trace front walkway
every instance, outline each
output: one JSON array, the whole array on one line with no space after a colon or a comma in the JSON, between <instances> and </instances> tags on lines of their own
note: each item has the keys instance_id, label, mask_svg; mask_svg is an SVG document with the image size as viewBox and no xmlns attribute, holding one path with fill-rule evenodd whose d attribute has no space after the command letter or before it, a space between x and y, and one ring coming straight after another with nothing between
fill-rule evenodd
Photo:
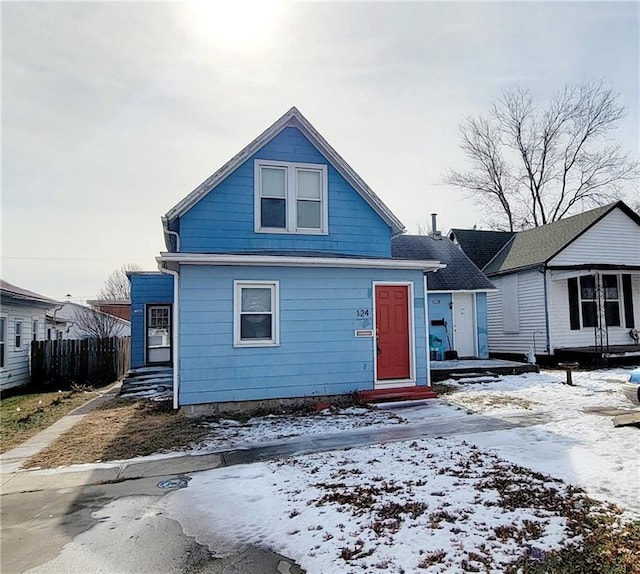
<instances>
[{"instance_id":1,"label":"front walkway","mask_svg":"<svg viewBox=\"0 0 640 574\"><path fill-rule=\"evenodd\" d=\"M423 423L382 428L366 428L345 432L297 437L275 441L250 448L221 451L198 455L167 455L142 459L78 465L49 470L7 471L3 463L1 477L3 494L74 487L84 485L172 475L179 475L227 466L320 452L431 437L461 434L479 433L540 424L548 421L544 414L528 414L498 418L481 415L468 415L461 412L460 415ZM67 423L70 427L75 421Z\"/></svg>"}]
</instances>

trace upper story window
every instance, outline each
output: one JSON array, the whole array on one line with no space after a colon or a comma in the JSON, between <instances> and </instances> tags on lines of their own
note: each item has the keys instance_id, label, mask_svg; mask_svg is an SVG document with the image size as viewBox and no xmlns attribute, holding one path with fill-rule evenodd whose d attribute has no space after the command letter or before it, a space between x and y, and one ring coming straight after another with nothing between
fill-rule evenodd
<instances>
[{"instance_id":1,"label":"upper story window","mask_svg":"<svg viewBox=\"0 0 640 574\"><path fill-rule=\"evenodd\" d=\"M255 232L314 234L328 234L327 179L327 166L316 164L302 164L256 160L255 165Z\"/></svg>"}]
</instances>

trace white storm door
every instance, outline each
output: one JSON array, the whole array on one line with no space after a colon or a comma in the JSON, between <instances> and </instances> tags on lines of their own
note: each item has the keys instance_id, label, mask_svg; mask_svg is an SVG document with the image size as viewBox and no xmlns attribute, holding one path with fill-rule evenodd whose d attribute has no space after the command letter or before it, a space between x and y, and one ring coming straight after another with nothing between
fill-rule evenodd
<instances>
[{"instance_id":1,"label":"white storm door","mask_svg":"<svg viewBox=\"0 0 640 574\"><path fill-rule=\"evenodd\" d=\"M147 364L171 363L171 305L147 305L146 330L147 360Z\"/></svg>"},{"instance_id":2,"label":"white storm door","mask_svg":"<svg viewBox=\"0 0 640 574\"><path fill-rule=\"evenodd\" d=\"M477 357L476 344L475 297L474 293L453 293L453 321L454 347L460 357Z\"/></svg>"}]
</instances>

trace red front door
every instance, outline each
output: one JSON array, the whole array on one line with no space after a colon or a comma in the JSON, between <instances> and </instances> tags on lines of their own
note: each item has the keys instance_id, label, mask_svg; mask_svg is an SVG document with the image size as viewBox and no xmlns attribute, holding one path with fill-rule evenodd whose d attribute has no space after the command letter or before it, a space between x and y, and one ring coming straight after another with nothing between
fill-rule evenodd
<instances>
[{"instance_id":1,"label":"red front door","mask_svg":"<svg viewBox=\"0 0 640 574\"><path fill-rule=\"evenodd\" d=\"M410 379L409 311L408 294L409 287L405 285L376 285L375 290L377 342L377 380Z\"/></svg>"}]
</instances>

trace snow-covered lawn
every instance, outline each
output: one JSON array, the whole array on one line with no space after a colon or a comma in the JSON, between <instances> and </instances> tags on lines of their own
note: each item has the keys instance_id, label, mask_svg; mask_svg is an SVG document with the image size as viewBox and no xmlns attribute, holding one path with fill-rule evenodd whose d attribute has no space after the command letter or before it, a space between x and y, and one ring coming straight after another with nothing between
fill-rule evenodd
<instances>
[{"instance_id":1,"label":"snow-covered lawn","mask_svg":"<svg viewBox=\"0 0 640 574\"><path fill-rule=\"evenodd\" d=\"M438 418L467 417L463 409L501 418L523 412L544 413L547 423L514 429L393 443L290 458L284 460L233 467L196 474L188 487L163 499L170 516L180 521L186 533L218 552L243 543L263 545L297 560L309 573L390 572L453 572L474 571L503 572L523 554L543 560L548 551L579 540L589 504L573 485L584 488L588 496L622 505L631 516L640 516L638 427L614 428L610 417L588 411L595 408L631 408L618 387L628 377L628 368L574 374L575 387L562 384L564 376L560 371L513 377L485 384L450 384L457 389L443 398L444 404L433 401L414 407L322 415L296 421L271 417L242 425L223 423L213 430L230 429L228 436L235 445L283 436L343 430L369 424L376 426L419 423Z\"/></svg>"}]
</instances>

